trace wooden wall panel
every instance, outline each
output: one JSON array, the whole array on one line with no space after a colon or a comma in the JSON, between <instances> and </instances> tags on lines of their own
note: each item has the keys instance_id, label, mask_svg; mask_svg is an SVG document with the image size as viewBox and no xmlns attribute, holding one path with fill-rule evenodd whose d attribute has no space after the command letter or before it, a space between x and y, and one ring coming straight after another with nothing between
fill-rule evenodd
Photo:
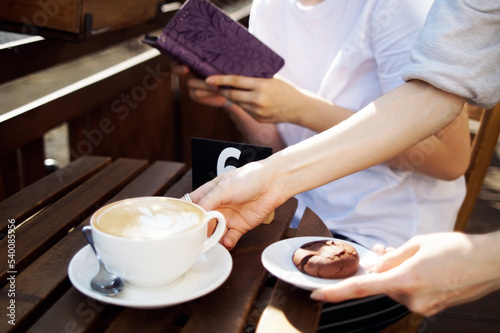
<instances>
[{"instance_id":1,"label":"wooden wall panel","mask_svg":"<svg viewBox=\"0 0 500 333\"><path fill-rule=\"evenodd\" d=\"M159 6L160 0L144 0L138 1L130 0L126 1L122 0L116 1L106 0L108 1L96 0L82 0L83 4L82 14L92 14L93 18L92 28L95 34L110 30L116 30L124 27L136 25L152 19L158 15Z\"/></svg>"},{"instance_id":2,"label":"wooden wall panel","mask_svg":"<svg viewBox=\"0 0 500 333\"><path fill-rule=\"evenodd\" d=\"M179 118L181 129L181 151L180 160L191 166L191 137L197 137L218 140L223 140L235 142L243 142L242 137L228 116L222 108L215 108L202 105L191 100L189 96L185 80L181 80L179 96L180 100L179 114Z\"/></svg>"},{"instance_id":3,"label":"wooden wall panel","mask_svg":"<svg viewBox=\"0 0 500 333\"><path fill-rule=\"evenodd\" d=\"M175 160L176 134L178 128L175 127L175 113L171 86L170 61L164 57L157 57L155 62L150 63L143 68L143 70L135 73L135 79L130 81L130 86L114 94L106 101L96 108L91 109L80 117L69 122L71 160L83 155L102 155L109 156L115 159L119 157L141 158L153 161L158 159L167 160Z\"/></svg>"},{"instance_id":4,"label":"wooden wall panel","mask_svg":"<svg viewBox=\"0 0 500 333\"><path fill-rule=\"evenodd\" d=\"M55 29L70 32L79 33L81 24L81 14L82 4L80 0L66 1L43 1L21 0L12 1L10 0L0 0L0 20L16 22L22 24L25 30L20 31L27 34L35 34L32 27L36 26L51 29Z\"/></svg>"}]
</instances>

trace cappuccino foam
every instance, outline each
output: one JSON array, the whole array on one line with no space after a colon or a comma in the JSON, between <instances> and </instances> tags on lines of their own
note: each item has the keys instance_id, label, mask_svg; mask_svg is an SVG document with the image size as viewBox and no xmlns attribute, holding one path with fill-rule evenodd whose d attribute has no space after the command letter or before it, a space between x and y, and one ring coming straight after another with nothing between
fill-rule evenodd
<instances>
[{"instance_id":1,"label":"cappuccino foam","mask_svg":"<svg viewBox=\"0 0 500 333\"><path fill-rule=\"evenodd\" d=\"M98 212L95 221L95 226L100 230L108 234L121 237L148 239L161 238L182 233L198 226L203 222L201 213L186 204L179 202L176 204L156 198L146 198L144 199L125 200L109 206Z\"/></svg>"}]
</instances>

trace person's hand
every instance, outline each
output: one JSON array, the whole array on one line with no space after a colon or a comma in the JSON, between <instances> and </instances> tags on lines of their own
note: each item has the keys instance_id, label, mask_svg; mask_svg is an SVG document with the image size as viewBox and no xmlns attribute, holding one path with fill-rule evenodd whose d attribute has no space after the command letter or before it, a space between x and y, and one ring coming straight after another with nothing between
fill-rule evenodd
<instances>
[{"instance_id":1,"label":"person's hand","mask_svg":"<svg viewBox=\"0 0 500 333\"><path fill-rule=\"evenodd\" d=\"M172 68L172 73L181 76L187 77L187 83L189 95L192 100L204 105L215 107L222 107L227 105L227 97L221 96L218 92L218 88L212 85L207 84L204 80L196 77L191 73L189 67L184 65L178 65Z\"/></svg>"},{"instance_id":2,"label":"person's hand","mask_svg":"<svg viewBox=\"0 0 500 333\"><path fill-rule=\"evenodd\" d=\"M253 162L234 170L225 173L213 180L205 184L190 194L191 200L207 210L216 210L222 213L225 217L228 230L221 240L221 244L230 250L235 246L237 242L243 234L259 225L281 204L286 200L273 184L271 173L262 171L262 167L260 162Z\"/></svg>"},{"instance_id":3,"label":"person's hand","mask_svg":"<svg viewBox=\"0 0 500 333\"><path fill-rule=\"evenodd\" d=\"M500 232L486 235L466 235L459 233L443 233L421 236L416 236L399 248L389 251L378 250L385 253L375 265L368 268L375 273L349 278L337 284L313 291L311 295L312 299L334 302L380 294L385 294L408 307L412 311L428 316L432 315L448 307L477 299L494 290L500 288L500 259L499 250Z\"/></svg>"},{"instance_id":4,"label":"person's hand","mask_svg":"<svg viewBox=\"0 0 500 333\"><path fill-rule=\"evenodd\" d=\"M335 105L321 96L313 94L304 89L300 89L284 79L277 76L270 78L257 78L233 75L216 75L208 77L205 81L195 77L190 72L189 67L182 65L178 65L171 70L176 75L188 77L187 82L190 98L199 103L214 107L224 107L230 113L243 111L259 123L273 124L283 122L292 123L306 127L318 132L323 131L353 115L353 111Z\"/></svg>"},{"instance_id":5,"label":"person's hand","mask_svg":"<svg viewBox=\"0 0 500 333\"><path fill-rule=\"evenodd\" d=\"M255 119L260 122L271 123L285 122L300 123L299 118L304 115L303 103L306 93L283 79L277 76L268 79L264 78L256 78L233 75L217 75L206 78L206 83L217 89L217 93L227 98L245 110ZM233 88L223 88L229 86Z\"/></svg>"},{"instance_id":6,"label":"person's hand","mask_svg":"<svg viewBox=\"0 0 500 333\"><path fill-rule=\"evenodd\" d=\"M393 250L395 249L392 247L385 247L385 246L381 244L377 244L373 246L373 251L376 255L381 256Z\"/></svg>"}]
</instances>

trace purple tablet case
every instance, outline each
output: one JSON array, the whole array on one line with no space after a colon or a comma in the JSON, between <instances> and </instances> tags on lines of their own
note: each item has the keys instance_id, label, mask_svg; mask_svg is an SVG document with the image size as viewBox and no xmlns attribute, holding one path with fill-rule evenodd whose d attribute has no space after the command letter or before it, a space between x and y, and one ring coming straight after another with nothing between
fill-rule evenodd
<instances>
[{"instance_id":1,"label":"purple tablet case","mask_svg":"<svg viewBox=\"0 0 500 333\"><path fill-rule=\"evenodd\" d=\"M247 30L244 26L230 18L217 7L207 0L187 0L164 28L161 35L157 37L146 36L143 42L156 48L166 55L178 62L188 65L194 73L204 78L211 75L220 74L231 74L255 77L271 78L284 64L284 60Z\"/></svg>"}]
</instances>

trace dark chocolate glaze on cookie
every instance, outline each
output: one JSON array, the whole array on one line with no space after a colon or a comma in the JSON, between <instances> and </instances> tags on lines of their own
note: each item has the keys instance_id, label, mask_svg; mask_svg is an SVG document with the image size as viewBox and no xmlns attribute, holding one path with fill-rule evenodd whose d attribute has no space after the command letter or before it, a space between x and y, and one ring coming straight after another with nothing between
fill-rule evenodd
<instances>
[{"instance_id":1,"label":"dark chocolate glaze on cookie","mask_svg":"<svg viewBox=\"0 0 500 333\"><path fill-rule=\"evenodd\" d=\"M337 279L349 277L357 272L359 267L359 255L355 248L349 244L341 241L325 240L320 240L307 243L303 245L295 251L292 258L295 265L299 270L307 274L315 277L331 279Z\"/></svg>"}]
</instances>

